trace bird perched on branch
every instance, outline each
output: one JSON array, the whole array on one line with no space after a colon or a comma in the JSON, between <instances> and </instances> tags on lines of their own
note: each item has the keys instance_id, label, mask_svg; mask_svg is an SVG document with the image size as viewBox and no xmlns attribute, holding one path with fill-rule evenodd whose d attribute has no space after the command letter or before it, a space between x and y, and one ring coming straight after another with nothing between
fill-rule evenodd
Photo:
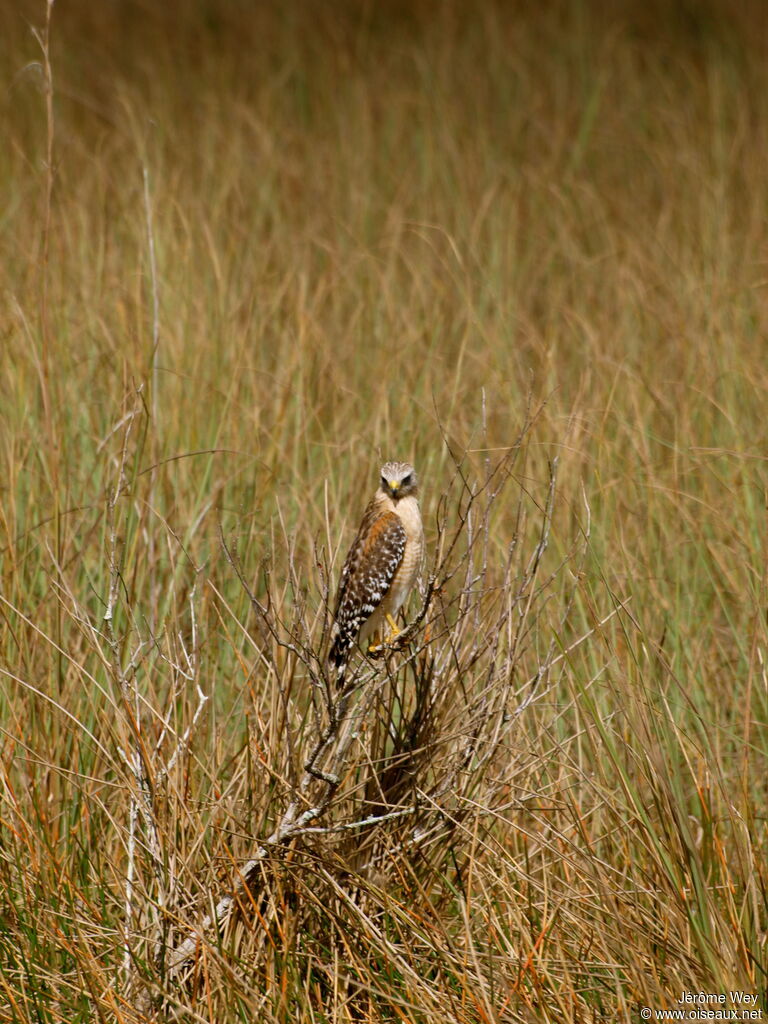
<instances>
[{"instance_id":1,"label":"bird perched on branch","mask_svg":"<svg viewBox=\"0 0 768 1024\"><path fill-rule=\"evenodd\" d=\"M399 633L395 617L407 599L419 574L424 552L423 524L417 498L417 477L412 464L388 461L382 467L379 487L367 507L356 537L348 553L342 570L336 602L329 660L337 676L337 686L343 686L346 668L355 643L363 647L371 639L370 651L378 644L385 625L390 628L384 643L391 643Z\"/></svg>"}]
</instances>

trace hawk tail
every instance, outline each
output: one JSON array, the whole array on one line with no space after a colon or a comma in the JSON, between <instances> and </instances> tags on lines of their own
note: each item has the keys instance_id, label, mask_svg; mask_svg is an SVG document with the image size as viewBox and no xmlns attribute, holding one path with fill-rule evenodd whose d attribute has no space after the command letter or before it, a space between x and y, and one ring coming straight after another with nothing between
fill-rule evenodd
<instances>
[{"instance_id":1,"label":"hawk tail","mask_svg":"<svg viewBox=\"0 0 768 1024\"><path fill-rule=\"evenodd\" d=\"M352 643L348 638L339 633L334 640L328 655L328 659L331 669L332 675L334 675L337 689L342 689L344 685L347 666L349 660Z\"/></svg>"}]
</instances>

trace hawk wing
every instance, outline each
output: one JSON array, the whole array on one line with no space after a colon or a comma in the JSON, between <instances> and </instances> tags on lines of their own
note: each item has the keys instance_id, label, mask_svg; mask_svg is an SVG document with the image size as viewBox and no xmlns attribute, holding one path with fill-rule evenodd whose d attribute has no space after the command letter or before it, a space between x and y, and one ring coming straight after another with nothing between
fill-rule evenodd
<instances>
[{"instance_id":1,"label":"hawk wing","mask_svg":"<svg viewBox=\"0 0 768 1024\"><path fill-rule=\"evenodd\" d=\"M328 657L338 672L340 682L351 649L357 640L361 627L383 600L403 559L407 538L405 529L399 517L392 511L379 513L373 502L366 511L361 526L344 563L341 575L335 611L334 640Z\"/></svg>"}]
</instances>

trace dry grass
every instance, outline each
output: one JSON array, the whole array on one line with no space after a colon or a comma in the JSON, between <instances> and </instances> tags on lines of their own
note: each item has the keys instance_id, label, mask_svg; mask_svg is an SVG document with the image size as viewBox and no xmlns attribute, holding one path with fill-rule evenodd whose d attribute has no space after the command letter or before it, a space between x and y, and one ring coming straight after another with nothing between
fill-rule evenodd
<instances>
[{"instance_id":1,"label":"dry grass","mask_svg":"<svg viewBox=\"0 0 768 1024\"><path fill-rule=\"evenodd\" d=\"M0 1019L12 1021L139 1021L175 1013L188 1021L636 1021L639 1006L671 1007L684 991L756 993L768 1011L768 704L766 572L768 88L767 21L760 3L473 5L447 2L253 5L210 1L180 7L57 3L52 12L48 94L41 2L0 13L3 124L0 348L0 753ZM321 683L327 596L382 457L411 457L421 472L430 548L441 586L411 647L362 671L346 712L358 726L333 782L305 774L306 759L333 716ZM225 928L200 928L220 897L238 894ZM292 833L280 830L291 807L319 812ZM173 953L196 933L203 937L181 965Z\"/></svg>"}]
</instances>

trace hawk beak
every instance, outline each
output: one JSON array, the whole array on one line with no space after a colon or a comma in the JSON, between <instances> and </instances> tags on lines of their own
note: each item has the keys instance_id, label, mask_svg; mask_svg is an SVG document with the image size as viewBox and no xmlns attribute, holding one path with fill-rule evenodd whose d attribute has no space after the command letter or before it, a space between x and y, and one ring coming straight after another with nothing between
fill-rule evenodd
<instances>
[{"instance_id":1,"label":"hawk beak","mask_svg":"<svg viewBox=\"0 0 768 1024\"><path fill-rule=\"evenodd\" d=\"M396 480L389 481L389 486L392 491L395 492L400 488L400 482Z\"/></svg>"}]
</instances>

